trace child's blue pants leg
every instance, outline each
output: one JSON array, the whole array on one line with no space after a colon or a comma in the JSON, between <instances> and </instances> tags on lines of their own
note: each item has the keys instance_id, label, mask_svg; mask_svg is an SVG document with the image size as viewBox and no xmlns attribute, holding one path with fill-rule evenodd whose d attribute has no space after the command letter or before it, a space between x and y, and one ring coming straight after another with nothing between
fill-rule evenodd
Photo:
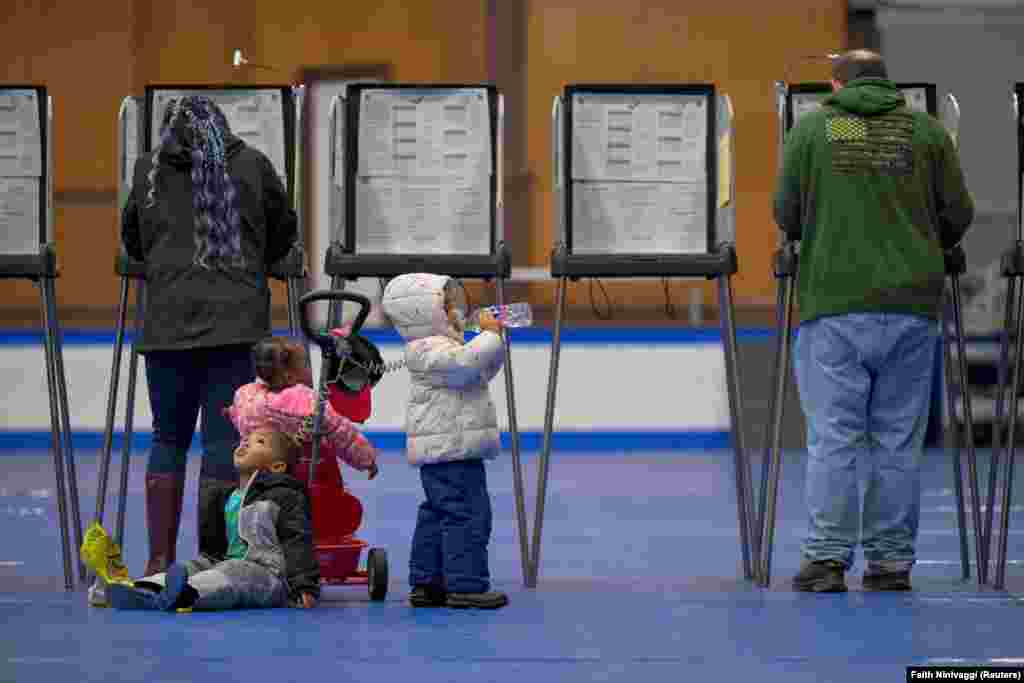
<instances>
[{"instance_id":1,"label":"child's blue pants leg","mask_svg":"<svg viewBox=\"0 0 1024 683\"><path fill-rule=\"evenodd\" d=\"M441 529L442 511L436 508L428 491L432 489L432 469L438 465L428 465L420 468L421 481L427 498L419 506L410 556L410 569L409 582L411 587L428 586L444 587L442 551L442 533Z\"/></svg>"},{"instance_id":2,"label":"child's blue pants leg","mask_svg":"<svg viewBox=\"0 0 1024 683\"><path fill-rule=\"evenodd\" d=\"M486 480L486 469L483 460L470 460L421 466L421 475L427 500L432 510L438 513L440 530L440 552L446 591L453 593L480 593L490 590L488 548L492 526L492 511Z\"/></svg>"}]
</instances>

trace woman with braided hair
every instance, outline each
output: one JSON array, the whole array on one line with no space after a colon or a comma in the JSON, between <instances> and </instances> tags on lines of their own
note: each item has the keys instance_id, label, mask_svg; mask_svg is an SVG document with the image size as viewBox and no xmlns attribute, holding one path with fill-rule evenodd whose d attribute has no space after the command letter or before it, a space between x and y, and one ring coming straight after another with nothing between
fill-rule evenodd
<instances>
[{"instance_id":1,"label":"woman with braided hair","mask_svg":"<svg viewBox=\"0 0 1024 683\"><path fill-rule=\"evenodd\" d=\"M132 190L123 215L122 238L126 252L146 265L146 315L138 349L144 355L154 434L146 475L146 513L150 550L145 575L164 571L175 559L186 469L186 457L200 413L203 456L199 486L201 499L204 490L237 479L232 455L240 440L236 429L220 410L255 375L251 346L271 333L269 267L288 253L297 236L297 219L282 182L266 156L234 136L222 111L208 97L187 96L170 102L162 118L159 144L151 155L141 157L135 165Z\"/></svg>"}]
</instances>

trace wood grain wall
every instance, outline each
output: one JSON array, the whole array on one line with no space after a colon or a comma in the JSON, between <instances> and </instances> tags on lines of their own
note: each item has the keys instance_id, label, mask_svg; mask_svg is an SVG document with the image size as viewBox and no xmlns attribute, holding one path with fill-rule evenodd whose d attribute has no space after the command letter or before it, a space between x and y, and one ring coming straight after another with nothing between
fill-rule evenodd
<instances>
[{"instance_id":1,"label":"wood grain wall","mask_svg":"<svg viewBox=\"0 0 1024 683\"><path fill-rule=\"evenodd\" d=\"M396 81L497 81L509 102L507 188L517 265L546 266L552 242L549 115L552 98L566 83L588 81L714 82L731 94L737 113L739 275L734 286L740 302L763 304L773 299L769 260L776 238L768 207L775 174L775 121L772 85L798 56L832 50L845 45L846 1L792 0L780 4L753 0L676 0L401 0L350 2L311 0L298 4L266 0L177 0L173 2L106 0L101 3L76 3L53 0L7 0L12 8L0 26L0 81L46 83L55 100L56 228L62 274L57 286L62 315L74 321L110 324L119 286L111 268L117 243L115 139L116 115L121 99L154 82L292 82L310 68L362 63L389 64ZM29 283L0 281L0 322L36 319L37 295ZM661 306L661 283L606 283L619 308ZM233 70L228 62L235 47L271 69ZM551 298L548 283L531 286L529 294L540 303Z\"/></svg>"}]
</instances>

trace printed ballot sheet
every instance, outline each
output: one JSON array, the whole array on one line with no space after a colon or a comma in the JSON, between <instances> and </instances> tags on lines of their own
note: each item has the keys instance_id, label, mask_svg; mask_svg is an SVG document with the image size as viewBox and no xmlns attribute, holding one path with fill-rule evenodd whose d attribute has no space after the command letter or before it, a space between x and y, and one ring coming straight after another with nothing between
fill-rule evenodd
<instances>
[{"instance_id":1,"label":"printed ballot sheet","mask_svg":"<svg viewBox=\"0 0 1024 683\"><path fill-rule=\"evenodd\" d=\"M179 90L158 90L153 93L152 130L151 146L155 147L159 142L159 127L169 101L189 94L200 94L210 98L223 110L233 134L268 157L283 183L287 186L286 169L286 141L283 97L280 88L268 89L243 89L183 91Z\"/></svg>"},{"instance_id":2,"label":"printed ballot sheet","mask_svg":"<svg viewBox=\"0 0 1024 683\"><path fill-rule=\"evenodd\" d=\"M705 253L707 249L707 185L696 184L685 186L674 183L634 183L590 182L574 184L573 193L573 251L580 254L595 253Z\"/></svg>"},{"instance_id":3,"label":"printed ballot sheet","mask_svg":"<svg viewBox=\"0 0 1024 683\"><path fill-rule=\"evenodd\" d=\"M489 178L474 183L471 179L408 178L389 176L362 176L357 181L356 192L357 224L356 247L359 252L382 254L490 254L490 211L491 189Z\"/></svg>"},{"instance_id":4,"label":"printed ballot sheet","mask_svg":"<svg viewBox=\"0 0 1024 683\"><path fill-rule=\"evenodd\" d=\"M0 254L6 255L35 254L39 253L40 237L40 179L24 177L0 177Z\"/></svg>"},{"instance_id":5,"label":"printed ballot sheet","mask_svg":"<svg viewBox=\"0 0 1024 683\"><path fill-rule=\"evenodd\" d=\"M409 254L487 254L491 252L492 158L492 137L489 96L485 89L373 89L360 90L356 194L356 250L365 253Z\"/></svg>"},{"instance_id":6,"label":"printed ballot sheet","mask_svg":"<svg viewBox=\"0 0 1024 683\"><path fill-rule=\"evenodd\" d=\"M706 253L708 249L708 191L707 162L708 136L715 133L708 125L708 98L704 95L573 94L572 99L572 250L580 254L647 253Z\"/></svg>"},{"instance_id":7,"label":"printed ballot sheet","mask_svg":"<svg viewBox=\"0 0 1024 683\"><path fill-rule=\"evenodd\" d=\"M16 89L6 90L0 89L0 177L41 177L43 170L43 153L41 139L41 124L37 91Z\"/></svg>"},{"instance_id":8,"label":"printed ballot sheet","mask_svg":"<svg viewBox=\"0 0 1024 683\"><path fill-rule=\"evenodd\" d=\"M660 96L575 94L572 103L573 159L572 180L612 180L690 182L706 180L707 116L707 100L705 96Z\"/></svg>"},{"instance_id":9,"label":"printed ballot sheet","mask_svg":"<svg viewBox=\"0 0 1024 683\"><path fill-rule=\"evenodd\" d=\"M489 174L491 166L491 136L488 94L485 90L476 89L446 91L407 89L368 89L360 92L359 160L357 173L361 176L390 176L465 177Z\"/></svg>"}]
</instances>

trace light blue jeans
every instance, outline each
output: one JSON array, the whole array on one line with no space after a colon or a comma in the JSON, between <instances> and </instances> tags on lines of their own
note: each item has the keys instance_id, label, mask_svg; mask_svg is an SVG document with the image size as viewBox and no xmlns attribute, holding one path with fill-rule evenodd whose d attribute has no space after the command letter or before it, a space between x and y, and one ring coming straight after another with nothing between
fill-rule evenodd
<instances>
[{"instance_id":1,"label":"light blue jeans","mask_svg":"<svg viewBox=\"0 0 1024 683\"><path fill-rule=\"evenodd\" d=\"M811 523L801 553L809 561L835 560L850 568L858 540L863 547L868 573L909 570L914 563L920 511L920 462L928 423L938 326L934 321L915 316L891 314L850 314L816 319L801 325L794 346L794 368L802 407L806 417L808 456L805 494ZM860 491L861 472L864 476L864 488Z\"/></svg>"}]
</instances>

